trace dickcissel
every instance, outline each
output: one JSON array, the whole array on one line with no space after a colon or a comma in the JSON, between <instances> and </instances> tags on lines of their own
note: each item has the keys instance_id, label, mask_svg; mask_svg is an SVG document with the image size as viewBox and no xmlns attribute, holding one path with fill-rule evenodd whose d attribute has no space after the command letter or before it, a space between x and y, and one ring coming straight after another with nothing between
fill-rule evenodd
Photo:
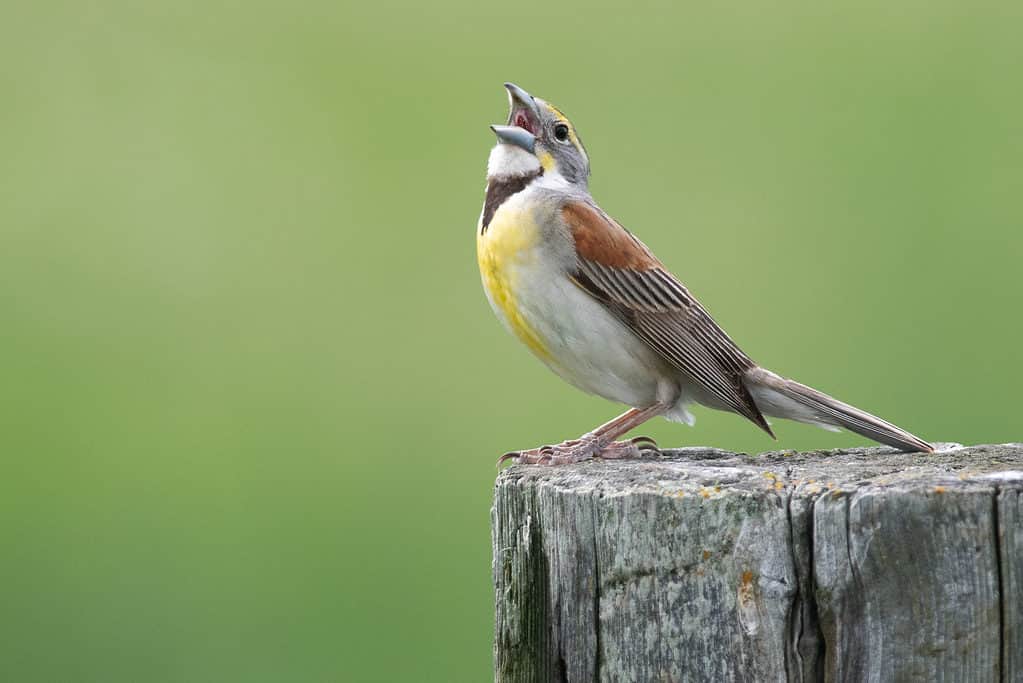
<instances>
[{"instance_id":1,"label":"dickcissel","mask_svg":"<svg viewBox=\"0 0 1023 683\"><path fill-rule=\"evenodd\" d=\"M501 322L556 374L579 389L631 407L627 412L572 441L505 454L501 459L530 464L568 464L596 457L617 458L634 456L656 445L644 436L617 442L617 438L655 416L693 425L692 403L741 414L774 437L765 416L790 419L834 430L842 428L906 451L934 451L931 445L887 421L759 366L734 343L690 292L642 242L600 208L588 191L589 157L575 128L560 110L511 83L505 83L511 106L507 125L490 126L499 140L489 155L485 201L477 229L478 262L487 297Z\"/></svg>"}]
</instances>

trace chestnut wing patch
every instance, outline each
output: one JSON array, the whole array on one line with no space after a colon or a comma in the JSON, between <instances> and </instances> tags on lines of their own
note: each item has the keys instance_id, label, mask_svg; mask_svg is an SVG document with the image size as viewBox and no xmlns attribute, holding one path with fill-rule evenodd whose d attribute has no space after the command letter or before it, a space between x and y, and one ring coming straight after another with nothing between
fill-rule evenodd
<instances>
[{"instance_id":1,"label":"chestnut wing patch","mask_svg":"<svg viewBox=\"0 0 1023 683\"><path fill-rule=\"evenodd\" d=\"M690 293L650 252L639 240L596 207L579 203L566 206L562 213L574 237L579 258L574 278L578 285L607 307L643 341L671 364L692 378L719 401L773 435L762 414L743 383L744 374L756 365L729 337Z\"/></svg>"},{"instance_id":2,"label":"chestnut wing patch","mask_svg":"<svg viewBox=\"0 0 1023 683\"><path fill-rule=\"evenodd\" d=\"M632 234L597 207L588 203L575 202L564 205L562 215L571 232L580 258L600 263L613 268L627 268L642 270L661 264L646 247Z\"/></svg>"}]
</instances>

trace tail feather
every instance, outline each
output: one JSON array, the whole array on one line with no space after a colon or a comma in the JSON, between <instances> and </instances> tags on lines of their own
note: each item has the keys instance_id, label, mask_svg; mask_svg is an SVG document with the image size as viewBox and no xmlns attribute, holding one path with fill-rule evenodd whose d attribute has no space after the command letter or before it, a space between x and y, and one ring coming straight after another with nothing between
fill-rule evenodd
<instances>
[{"instance_id":1,"label":"tail feather","mask_svg":"<svg viewBox=\"0 0 1023 683\"><path fill-rule=\"evenodd\" d=\"M766 415L794 420L828 428L841 427L878 442L909 452L934 452L933 446L910 433L882 419L805 385L779 376L762 368L754 368L747 373L746 385L761 411Z\"/></svg>"}]
</instances>

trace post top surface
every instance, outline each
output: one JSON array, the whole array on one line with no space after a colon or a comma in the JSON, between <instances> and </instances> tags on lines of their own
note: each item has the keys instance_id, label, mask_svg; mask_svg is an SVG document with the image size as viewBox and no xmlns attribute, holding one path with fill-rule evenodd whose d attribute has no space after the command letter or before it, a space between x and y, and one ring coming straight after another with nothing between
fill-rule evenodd
<instances>
[{"instance_id":1,"label":"post top surface","mask_svg":"<svg viewBox=\"0 0 1023 683\"><path fill-rule=\"evenodd\" d=\"M888 447L872 447L798 452L792 451L774 451L753 455L703 447L667 449L640 459L618 460L596 460L569 466L516 465L507 468L498 475L496 486L549 486L564 490L611 495L642 493L670 496L698 495L711 499L730 492L775 490L813 497L827 491L855 491L867 488L918 489L929 488L938 493L979 487L988 488L1004 486L1023 488L1023 443L965 446L943 442L932 454L904 453Z\"/></svg>"}]
</instances>

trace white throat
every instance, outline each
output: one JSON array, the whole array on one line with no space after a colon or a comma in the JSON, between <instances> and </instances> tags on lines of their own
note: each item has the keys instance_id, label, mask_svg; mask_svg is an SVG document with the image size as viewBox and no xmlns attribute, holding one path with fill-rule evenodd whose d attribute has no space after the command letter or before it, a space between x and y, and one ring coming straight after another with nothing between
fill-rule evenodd
<instances>
[{"instance_id":1,"label":"white throat","mask_svg":"<svg viewBox=\"0 0 1023 683\"><path fill-rule=\"evenodd\" d=\"M488 178L500 178L535 174L542 168L536 156L514 145L499 143L492 150L489 157L487 171Z\"/></svg>"}]
</instances>

